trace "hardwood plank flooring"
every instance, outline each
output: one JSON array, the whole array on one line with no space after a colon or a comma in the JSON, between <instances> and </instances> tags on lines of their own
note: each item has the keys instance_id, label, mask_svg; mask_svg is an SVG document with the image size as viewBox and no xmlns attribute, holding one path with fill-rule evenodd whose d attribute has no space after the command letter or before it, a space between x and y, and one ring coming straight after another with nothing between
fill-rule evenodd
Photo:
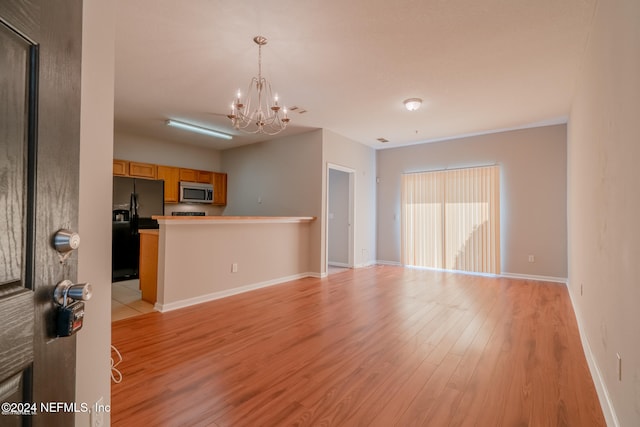
<instances>
[{"instance_id":1,"label":"hardwood plank flooring","mask_svg":"<svg viewBox=\"0 0 640 427\"><path fill-rule=\"evenodd\" d=\"M584 355L566 287L558 284L382 266L339 272L323 279L307 278L166 313L152 313L112 323L112 342L122 354L122 383L112 385L112 426L279 426L283 425L404 426L600 426L606 425Z\"/></svg>"}]
</instances>

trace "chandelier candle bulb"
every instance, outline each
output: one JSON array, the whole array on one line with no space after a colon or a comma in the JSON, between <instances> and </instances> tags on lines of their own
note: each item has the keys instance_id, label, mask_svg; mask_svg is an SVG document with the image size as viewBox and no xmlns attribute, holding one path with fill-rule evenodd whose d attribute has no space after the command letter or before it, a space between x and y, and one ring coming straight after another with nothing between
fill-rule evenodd
<instances>
[{"instance_id":1,"label":"chandelier candle bulb","mask_svg":"<svg viewBox=\"0 0 640 427\"><path fill-rule=\"evenodd\" d=\"M237 96L235 103L237 109L239 109L243 108L243 104L240 101L241 97L241 93L238 89Z\"/></svg>"}]
</instances>

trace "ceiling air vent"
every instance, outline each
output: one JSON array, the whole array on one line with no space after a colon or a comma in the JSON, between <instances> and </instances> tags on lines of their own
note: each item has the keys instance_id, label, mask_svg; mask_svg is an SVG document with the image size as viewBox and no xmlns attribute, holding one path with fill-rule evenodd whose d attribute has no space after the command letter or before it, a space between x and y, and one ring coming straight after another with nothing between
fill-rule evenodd
<instances>
[{"instance_id":1,"label":"ceiling air vent","mask_svg":"<svg viewBox=\"0 0 640 427\"><path fill-rule=\"evenodd\" d=\"M381 137L376 139L378 140L376 141L382 142L380 143L385 143L390 142L386 139Z\"/></svg>"},{"instance_id":2,"label":"ceiling air vent","mask_svg":"<svg viewBox=\"0 0 640 427\"><path fill-rule=\"evenodd\" d=\"M293 106L288 108L288 110L292 112L296 112L299 114L303 114L307 112L307 110L301 107L297 106Z\"/></svg>"}]
</instances>

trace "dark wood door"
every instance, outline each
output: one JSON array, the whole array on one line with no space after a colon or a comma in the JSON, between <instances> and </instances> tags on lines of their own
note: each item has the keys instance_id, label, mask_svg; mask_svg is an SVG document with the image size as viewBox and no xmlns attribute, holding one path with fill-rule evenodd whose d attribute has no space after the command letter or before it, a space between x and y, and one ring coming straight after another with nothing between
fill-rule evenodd
<instances>
[{"instance_id":1,"label":"dark wood door","mask_svg":"<svg viewBox=\"0 0 640 427\"><path fill-rule=\"evenodd\" d=\"M50 242L58 229L77 230L80 111L80 65L82 0L69 0L54 2L47 0L1 0L0 5L0 400L3 412L19 410L37 413L30 416L0 414L0 425L73 426L75 416L70 405L47 413L40 403L57 402L76 403L81 411L80 402L75 402L75 337L57 338L55 332L56 307L52 297L54 286L64 279L76 280L78 256L74 254L63 262ZM5 404L11 402L28 403L32 406Z\"/></svg>"}]
</instances>

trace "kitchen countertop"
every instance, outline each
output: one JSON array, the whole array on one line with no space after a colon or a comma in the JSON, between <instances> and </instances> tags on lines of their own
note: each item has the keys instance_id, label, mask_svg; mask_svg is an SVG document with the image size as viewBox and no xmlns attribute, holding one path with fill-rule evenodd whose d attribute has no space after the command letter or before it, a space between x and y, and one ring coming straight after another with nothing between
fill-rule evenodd
<instances>
[{"instance_id":1,"label":"kitchen countertop","mask_svg":"<svg viewBox=\"0 0 640 427\"><path fill-rule=\"evenodd\" d=\"M140 234L144 234L157 235L159 234L159 230L157 229L139 229L138 232Z\"/></svg>"}]
</instances>

